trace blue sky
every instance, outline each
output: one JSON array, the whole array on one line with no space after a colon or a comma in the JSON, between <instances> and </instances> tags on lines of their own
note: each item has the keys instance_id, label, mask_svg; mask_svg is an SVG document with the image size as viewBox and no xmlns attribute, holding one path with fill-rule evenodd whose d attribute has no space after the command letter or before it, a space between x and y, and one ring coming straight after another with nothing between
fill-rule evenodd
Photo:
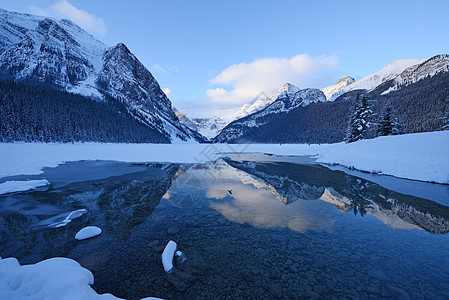
<instances>
[{"instance_id":1,"label":"blue sky","mask_svg":"<svg viewBox=\"0 0 449 300\"><path fill-rule=\"evenodd\" d=\"M52 16L71 18L110 46L123 41L152 72L163 88L170 89L169 98L184 108L191 104L238 105L249 101L262 91L271 94L285 82L291 82L301 87L313 87L322 88L332 84L343 75L349 75L358 79L375 72L397 59L414 58L420 59L443 53L449 53L449 1L343 1L172 1L40 0L0 1L0 7L9 10L32 13L45 13Z\"/></svg>"}]
</instances>

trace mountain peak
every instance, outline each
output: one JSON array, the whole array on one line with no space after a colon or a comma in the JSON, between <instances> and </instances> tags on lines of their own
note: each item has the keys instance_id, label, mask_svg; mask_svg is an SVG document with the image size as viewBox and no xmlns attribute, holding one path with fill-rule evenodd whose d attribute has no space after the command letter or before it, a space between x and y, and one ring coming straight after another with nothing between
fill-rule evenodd
<instances>
[{"instance_id":1,"label":"mountain peak","mask_svg":"<svg viewBox=\"0 0 449 300\"><path fill-rule=\"evenodd\" d=\"M337 81L337 84L342 83L348 83L347 85L351 84L355 82L355 79L347 75L346 75L342 77Z\"/></svg>"},{"instance_id":2,"label":"mountain peak","mask_svg":"<svg viewBox=\"0 0 449 300\"><path fill-rule=\"evenodd\" d=\"M299 90L299 88L293 84L288 82L286 83L285 83L281 89L286 91Z\"/></svg>"},{"instance_id":3,"label":"mountain peak","mask_svg":"<svg viewBox=\"0 0 449 300\"><path fill-rule=\"evenodd\" d=\"M346 75L342 77L333 85L322 89L322 90L326 97L326 99L330 99L332 96L333 95L337 93L341 90L349 85L353 84L355 81L353 78L347 75Z\"/></svg>"}]
</instances>

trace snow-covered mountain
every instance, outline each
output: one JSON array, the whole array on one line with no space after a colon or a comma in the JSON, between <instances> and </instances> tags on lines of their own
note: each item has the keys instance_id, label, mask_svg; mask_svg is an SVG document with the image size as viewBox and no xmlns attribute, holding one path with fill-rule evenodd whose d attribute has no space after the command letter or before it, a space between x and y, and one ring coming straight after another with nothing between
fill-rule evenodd
<instances>
[{"instance_id":1,"label":"snow-covered mountain","mask_svg":"<svg viewBox=\"0 0 449 300\"><path fill-rule=\"evenodd\" d=\"M98 101L106 101L106 97L111 97L124 104L131 115L141 123L160 132L172 141L202 140L202 136L180 123L173 110L170 101L150 72L124 44L120 43L112 47L107 46L69 20L48 18L13 12L0 9L0 78L20 81L24 80L43 84L92 98Z\"/></svg>"},{"instance_id":2,"label":"snow-covered mountain","mask_svg":"<svg viewBox=\"0 0 449 300\"><path fill-rule=\"evenodd\" d=\"M344 76L338 80L334 85L321 89L325 95L326 97L326 99L330 99L332 96L333 95L344 88L354 83L355 81L352 77L348 76Z\"/></svg>"},{"instance_id":3,"label":"snow-covered mountain","mask_svg":"<svg viewBox=\"0 0 449 300\"><path fill-rule=\"evenodd\" d=\"M333 101L343 94L355 90L362 90L371 91L380 85L386 82L395 78L400 74L406 69L412 66L418 65L426 60L410 59L404 59L402 60L398 60L393 62L379 71L375 73L365 77L347 86L334 93L329 99L329 101Z\"/></svg>"},{"instance_id":4,"label":"snow-covered mountain","mask_svg":"<svg viewBox=\"0 0 449 300\"><path fill-rule=\"evenodd\" d=\"M226 125L230 123L230 119L225 119L219 116L213 116L211 117L204 118L198 117L196 118L192 118L193 123L194 122L196 130L202 135L210 139L211 139L217 135L221 129L225 127Z\"/></svg>"},{"instance_id":5,"label":"snow-covered mountain","mask_svg":"<svg viewBox=\"0 0 449 300\"><path fill-rule=\"evenodd\" d=\"M174 111L180 122L182 124L197 132L198 132L198 128L197 123L194 122L184 114L179 111L174 107L173 106L173 111Z\"/></svg>"},{"instance_id":6,"label":"snow-covered mountain","mask_svg":"<svg viewBox=\"0 0 449 300\"><path fill-rule=\"evenodd\" d=\"M387 90L382 92L382 96L392 91L398 90L402 87L415 83L425 78L432 77L441 72L449 72L449 55L445 55L437 55L426 60L419 64L411 66L407 68L397 76L394 78L390 88Z\"/></svg>"},{"instance_id":7,"label":"snow-covered mountain","mask_svg":"<svg viewBox=\"0 0 449 300\"><path fill-rule=\"evenodd\" d=\"M245 134L249 130L268 123L271 116L278 115L282 113L287 113L296 108L314 103L325 102L326 98L322 90L309 88L305 89L301 89L289 83L287 83L277 91L270 99L263 108L254 112L249 115L234 121L227 125L214 139L215 142L227 142L236 139Z\"/></svg>"},{"instance_id":8,"label":"snow-covered mountain","mask_svg":"<svg viewBox=\"0 0 449 300\"><path fill-rule=\"evenodd\" d=\"M275 100L273 97L267 97L265 93L261 93L257 99L251 103L249 103L242 105L235 115L233 119L234 120L236 120L244 117L250 114L260 110L264 108L270 104Z\"/></svg>"}]
</instances>

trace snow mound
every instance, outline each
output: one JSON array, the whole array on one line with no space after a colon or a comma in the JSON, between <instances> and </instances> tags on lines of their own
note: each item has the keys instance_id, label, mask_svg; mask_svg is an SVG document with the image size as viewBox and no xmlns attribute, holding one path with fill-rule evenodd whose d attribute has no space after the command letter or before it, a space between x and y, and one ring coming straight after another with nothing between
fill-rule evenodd
<instances>
[{"instance_id":1,"label":"snow mound","mask_svg":"<svg viewBox=\"0 0 449 300\"><path fill-rule=\"evenodd\" d=\"M58 300L70 299L71 300L100 299L104 300L111 299L115 300L120 299L110 294L99 295L89 286L94 283L94 278L91 272L72 259L56 257L42 261L32 265L20 265L16 258L8 258L0 260L0 299L9 299Z\"/></svg>"},{"instance_id":2,"label":"snow mound","mask_svg":"<svg viewBox=\"0 0 449 300\"><path fill-rule=\"evenodd\" d=\"M23 299L42 300L83 300L87 299L92 300L124 300L108 293L99 295L93 290L91 286L94 282L93 274L89 270L82 267L77 261L67 258L57 257L44 260L35 264L21 266L16 258L10 258L2 259L0 256L0 299L17 300ZM141 300L160 300L160 298L150 297L146 297Z\"/></svg>"},{"instance_id":3,"label":"snow mound","mask_svg":"<svg viewBox=\"0 0 449 300\"><path fill-rule=\"evenodd\" d=\"M93 226L87 226L79 231L75 236L75 239L80 240L82 240L94 237L99 235L103 232L102 231L99 227Z\"/></svg>"},{"instance_id":4,"label":"snow mound","mask_svg":"<svg viewBox=\"0 0 449 300\"><path fill-rule=\"evenodd\" d=\"M7 181L3 183L0 184L0 195L5 194L20 192L28 191L33 190L40 187L44 187L50 185L50 184L47 180L43 179L44 180L39 180L17 181Z\"/></svg>"},{"instance_id":5,"label":"snow mound","mask_svg":"<svg viewBox=\"0 0 449 300\"><path fill-rule=\"evenodd\" d=\"M164 269L167 273L171 273L172 272L174 268L173 261L174 256L177 249L177 245L175 241L170 240L166 246L161 256L162 258L162 262Z\"/></svg>"}]
</instances>

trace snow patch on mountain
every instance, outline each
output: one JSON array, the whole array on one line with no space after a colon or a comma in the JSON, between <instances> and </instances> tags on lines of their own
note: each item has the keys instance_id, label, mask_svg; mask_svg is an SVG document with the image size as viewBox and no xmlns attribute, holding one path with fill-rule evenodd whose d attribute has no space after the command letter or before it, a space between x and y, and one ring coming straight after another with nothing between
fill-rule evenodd
<instances>
[{"instance_id":1,"label":"snow patch on mountain","mask_svg":"<svg viewBox=\"0 0 449 300\"><path fill-rule=\"evenodd\" d=\"M389 92L397 90L404 86L406 86L415 83L420 80L425 78L434 76L441 72L449 72L449 55L438 55L424 61L423 63L406 68L404 71L394 78L394 82L392 87L382 93L382 95L389 93Z\"/></svg>"},{"instance_id":2,"label":"snow patch on mountain","mask_svg":"<svg viewBox=\"0 0 449 300\"><path fill-rule=\"evenodd\" d=\"M381 84L388 81L393 79L403 72L406 69L412 66L418 65L428 59L421 60L417 59L404 59L395 61L385 67L379 71L363 78L334 93L329 99L329 101L334 101L341 95L350 91L357 90L367 90L368 92L372 90Z\"/></svg>"},{"instance_id":3,"label":"snow patch on mountain","mask_svg":"<svg viewBox=\"0 0 449 300\"><path fill-rule=\"evenodd\" d=\"M326 99L330 99L332 96L334 94L344 88L354 83L355 82L354 78L353 78L349 76L344 76L338 80L335 84L325 88L321 89L325 95L326 97Z\"/></svg>"}]
</instances>

